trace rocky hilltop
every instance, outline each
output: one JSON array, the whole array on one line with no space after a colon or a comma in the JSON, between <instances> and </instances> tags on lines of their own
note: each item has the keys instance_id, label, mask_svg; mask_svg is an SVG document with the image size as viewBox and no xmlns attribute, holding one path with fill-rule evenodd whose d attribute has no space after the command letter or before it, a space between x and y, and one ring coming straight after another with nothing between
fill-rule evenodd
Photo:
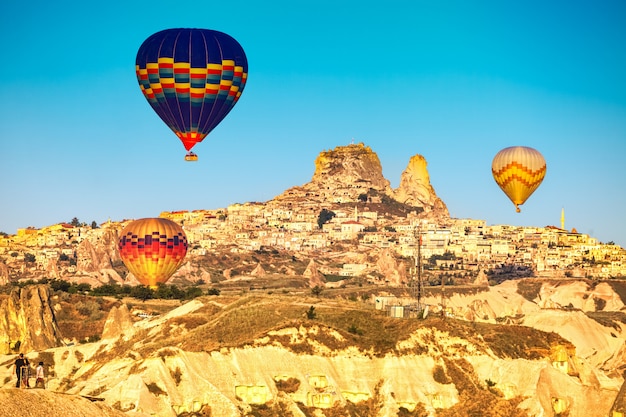
<instances>
[{"instance_id":1,"label":"rocky hilltop","mask_svg":"<svg viewBox=\"0 0 626 417\"><path fill-rule=\"evenodd\" d=\"M315 160L315 171L310 182L300 186L292 187L274 199L278 202L290 201L296 203L332 204L361 202L380 203L385 197L414 208L419 212L425 212L427 218L434 219L449 218L449 213L445 204L437 195L430 182L426 160L422 155L414 155L402 175L399 187L392 190L389 180L383 177L381 164L377 154L368 146L360 143L344 146L339 146L332 150L321 152Z\"/></svg>"}]
</instances>

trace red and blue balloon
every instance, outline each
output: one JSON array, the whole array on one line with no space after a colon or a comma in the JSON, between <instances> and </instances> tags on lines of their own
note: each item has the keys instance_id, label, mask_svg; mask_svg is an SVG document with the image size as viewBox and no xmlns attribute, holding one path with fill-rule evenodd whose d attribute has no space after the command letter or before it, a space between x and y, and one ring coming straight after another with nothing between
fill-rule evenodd
<instances>
[{"instance_id":1,"label":"red and blue balloon","mask_svg":"<svg viewBox=\"0 0 626 417\"><path fill-rule=\"evenodd\" d=\"M234 38L222 32L205 29L188 29L180 28L163 30L152 35L145 40L139 49L136 58L136 75L142 92L153 109L182 142L186 150L190 151L196 144L200 142L220 123L238 101L244 89L248 74L248 64L244 50ZM196 156L189 151L188 156Z\"/></svg>"}]
</instances>

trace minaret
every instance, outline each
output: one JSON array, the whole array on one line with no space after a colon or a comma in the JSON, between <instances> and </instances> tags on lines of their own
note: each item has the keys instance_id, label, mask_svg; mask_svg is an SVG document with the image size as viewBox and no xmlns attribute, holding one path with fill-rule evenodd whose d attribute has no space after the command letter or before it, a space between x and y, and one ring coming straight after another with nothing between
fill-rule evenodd
<instances>
[{"instance_id":1,"label":"minaret","mask_svg":"<svg viewBox=\"0 0 626 417\"><path fill-rule=\"evenodd\" d=\"M565 221L564 208L562 208L561 215L561 229L564 230L565 230Z\"/></svg>"}]
</instances>

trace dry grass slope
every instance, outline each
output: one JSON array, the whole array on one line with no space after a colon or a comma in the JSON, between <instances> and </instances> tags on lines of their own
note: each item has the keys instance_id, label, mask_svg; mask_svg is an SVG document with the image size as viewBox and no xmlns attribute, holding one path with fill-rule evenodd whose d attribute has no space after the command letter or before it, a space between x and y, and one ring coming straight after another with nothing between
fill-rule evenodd
<instances>
[{"instance_id":1,"label":"dry grass slope","mask_svg":"<svg viewBox=\"0 0 626 417\"><path fill-rule=\"evenodd\" d=\"M399 351L398 343L409 338L419 328L433 329L468 341L483 352L491 352L501 358L537 359L549 356L551 348L556 345L571 346L569 342L556 334L521 326L475 323L430 315L426 320L392 318L361 301L329 300L312 297L256 294L240 297L220 298L220 307L210 298L203 299L206 306L193 313L171 319L164 325L161 333L150 338L141 332L128 342L118 342L110 351L102 353L102 357L113 355L124 355L134 342L141 340L143 345L138 352L145 358L167 347L176 347L188 351L210 351L262 344L280 344L298 354L321 354L315 346L323 345L330 353L353 347L368 355L380 357L389 354L425 354L428 348L419 345ZM278 335L273 332L288 328L316 330L306 332L306 338L295 341L287 335ZM311 306L315 307L315 318L307 319L307 313Z\"/></svg>"}]
</instances>

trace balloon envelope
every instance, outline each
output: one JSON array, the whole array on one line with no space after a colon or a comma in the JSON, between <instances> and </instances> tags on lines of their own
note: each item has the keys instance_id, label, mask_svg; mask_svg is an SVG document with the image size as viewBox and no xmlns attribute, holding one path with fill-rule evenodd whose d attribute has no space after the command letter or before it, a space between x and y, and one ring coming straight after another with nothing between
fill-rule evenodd
<instances>
[{"instance_id":1,"label":"balloon envelope","mask_svg":"<svg viewBox=\"0 0 626 417\"><path fill-rule=\"evenodd\" d=\"M153 288L159 283L165 283L182 263L187 251L187 238L181 226L170 220L162 218L143 218L131 222L121 231L118 243L118 250L123 262L127 267L140 282Z\"/></svg>"},{"instance_id":2,"label":"balloon envelope","mask_svg":"<svg viewBox=\"0 0 626 417\"><path fill-rule=\"evenodd\" d=\"M147 38L139 48L136 58L136 75L142 92L156 113L178 137L188 151L207 136L231 110L243 92L247 79L248 67L246 55L238 42L230 36L221 32L205 29L168 29L156 33Z\"/></svg>"},{"instance_id":3,"label":"balloon envelope","mask_svg":"<svg viewBox=\"0 0 626 417\"><path fill-rule=\"evenodd\" d=\"M517 146L504 148L496 154L492 162L492 172L494 180L514 204L517 212L520 212L519 205L522 205L539 186L545 177L547 167L545 160L539 151L529 147Z\"/></svg>"}]
</instances>

